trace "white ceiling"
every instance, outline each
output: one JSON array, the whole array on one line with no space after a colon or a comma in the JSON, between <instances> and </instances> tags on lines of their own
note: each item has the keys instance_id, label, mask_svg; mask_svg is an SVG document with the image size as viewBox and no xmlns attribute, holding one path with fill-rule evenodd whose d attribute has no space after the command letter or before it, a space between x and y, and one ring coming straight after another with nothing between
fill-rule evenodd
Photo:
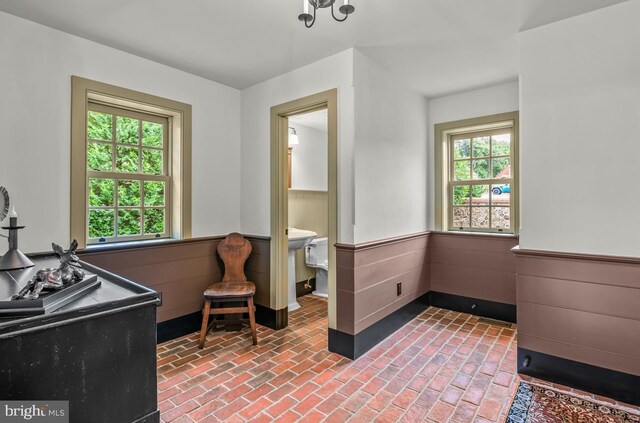
<instances>
[{"instance_id":1,"label":"white ceiling","mask_svg":"<svg viewBox=\"0 0 640 423\"><path fill-rule=\"evenodd\" d=\"M323 109L318 111L302 114L291 116L289 118L289 124L295 126L300 125L312 128L321 131L327 132L328 120L328 114L327 109Z\"/></svg>"},{"instance_id":2,"label":"white ceiling","mask_svg":"<svg viewBox=\"0 0 640 423\"><path fill-rule=\"evenodd\" d=\"M515 79L517 75L516 32L625 1L624 0L351 0L357 10L344 24L333 21L328 10L320 10L315 27L307 30L297 18L302 8L301 0L62 0L0 0L0 10L119 49L240 89L244 88L354 46L395 74L410 87L430 97Z\"/></svg>"}]
</instances>

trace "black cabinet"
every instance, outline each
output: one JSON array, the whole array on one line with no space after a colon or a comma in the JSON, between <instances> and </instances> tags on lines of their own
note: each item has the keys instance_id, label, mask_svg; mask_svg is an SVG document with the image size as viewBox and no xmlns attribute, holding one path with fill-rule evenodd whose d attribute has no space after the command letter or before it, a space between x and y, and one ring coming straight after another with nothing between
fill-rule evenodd
<instances>
[{"instance_id":1,"label":"black cabinet","mask_svg":"<svg viewBox=\"0 0 640 423\"><path fill-rule=\"evenodd\" d=\"M156 362L156 307L159 302L158 294L154 291L83 262L83 269L98 276L100 287L52 312L30 317L0 319L0 400L69 400L70 421L83 423L100 422L109 423L158 422ZM54 257L35 257L36 267L21 272L29 272L56 264ZM0 279L0 283L10 283L21 278L4 274Z\"/></svg>"}]
</instances>

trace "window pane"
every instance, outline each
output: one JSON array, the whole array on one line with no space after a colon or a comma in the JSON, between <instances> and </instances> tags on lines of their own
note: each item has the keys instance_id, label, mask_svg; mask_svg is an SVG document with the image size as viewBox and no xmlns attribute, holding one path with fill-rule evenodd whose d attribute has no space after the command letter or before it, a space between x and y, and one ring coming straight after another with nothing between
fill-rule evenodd
<instances>
[{"instance_id":1,"label":"window pane","mask_svg":"<svg viewBox=\"0 0 640 423\"><path fill-rule=\"evenodd\" d=\"M473 138L472 142L473 144L473 157L485 157L489 156L489 137L480 137L476 138Z\"/></svg>"},{"instance_id":2,"label":"window pane","mask_svg":"<svg viewBox=\"0 0 640 423\"><path fill-rule=\"evenodd\" d=\"M154 174L159 175L163 174L163 155L161 150L157 150L143 149L142 153L142 157L143 173L148 174Z\"/></svg>"},{"instance_id":3,"label":"window pane","mask_svg":"<svg viewBox=\"0 0 640 423\"><path fill-rule=\"evenodd\" d=\"M471 226L474 228L489 228L489 219L490 207L473 207L471 213Z\"/></svg>"},{"instance_id":4,"label":"window pane","mask_svg":"<svg viewBox=\"0 0 640 423\"><path fill-rule=\"evenodd\" d=\"M492 185L491 189L492 195L492 205L503 206L510 206L510 184L495 184L497 185Z\"/></svg>"},{"instance_id":5,"label":"window pane","mask_svg":"<svg viewBox=\"0 0 640 423\"><path fill-rule=\"evenodd\" d=\"M165 202L164 191L164 182L160 182L144 181L144 206L164 206Z\"/></svg>"},{"instance_id":6,"label":"window pane","mask_svg":"<svg viewBox=\"0 0 640 423\"><path fill-rule=\"evenodd\" d=\"M126 147L122 147L118 146L116 150L116 169L121 172L135 173L139 173L139 156L137 148Z\"/></svg>"},{"instance_id":7,"label":"window pane","mask_svg":"<svg viewBox=\"0 0 640 423\"><path fill-rule=\"evenodd\" d=\"M467 180L471 179L471 162L468 160L458 161L454 162L454 180L458 181Z\"/></svg>"},{"instance_id":8,"label":"window pane","mask_svg":"<svg viewBox=\"0 0 640 423\"><path fill-rule=\"evenodd\" d=\"M118 206L140 206L141 200L140 181L124 180L118 180Z\"/></svg>"},{"instance_id":9,"label":"window pane","mask_svg":"<svg viewBox=\"0 0 640 423\"><path fill-rule=\"evenodd\" d=\"M490 203L489 185L473 185L470 187L471 191L472 201L472 205L489 205Z\"/></svg>"},{"instance_id":10,"label":"window pane","mask_svg":"<svg viewBox=\"0 0 640 423\"><path fill-rule=\"evenodd\" d=\"M144 222L144 234L161 234L165 232L164 221L164 209L145 209Z\"/></svg>"},{"instance_id":11,"label":"window pane","mask_svg":"<svg viewBox=\"0 0 640 423\"><path fill-rule=\"evenodd\" d=\"M461 159L470 157L470 139L464 139L462 140L458 140L454 142L454 159Z\"/></svg>"},{"instance_id":12,"label":"window pane","mask_svg":"<svg viewBox=\"0 0 640 423\"><path fill-rule=\"evenodd\" d=\"M104 210L89 210L89 238L113 237L115 232L114 230L115 224L114 213L114 209Z\"/></svg>"},{"instance_id":13,"label":"window pane","mask_svg":"<svg viewBox=\"0 0 640 423\"><path fill-rule=\"evenodd\" d=\"M470 186L453 186L453 205L470 205Z\"/></svg>"},{"instance_id":14,"label":"window pane","mask_svg":"<svg viewBox=\"0 0 640 423\"><path fill-rule=\"evenodd\" d=\"M505 178L511 178L511 173L510 158L506 157L500 158L492 159L492 177L500 179Z\"/></svg>"},{"instance_id":15,"label":"window pane","mask_svg":"<svg viewBox=\"0 0 640 423\"><path fill-rule=\"evenodd\" d=\"M511 155L510 146L511 137L509 133L501 135L493 136L492 139L492 156L496 156Z\"/></svg>"},{"instance_id":16,"label":"window pane","mask_svg":"<svg viewBox=\"0 0 640 423\"><path fill-rule=\"evenodd\" d=\"M90 178L89 183L89 205L96 207L106 207L114 205L114 193L115 181L112 179L98 179Z\"/></svg>"},{"instance_id":17,"label":"window pane","mask_svg":"<svg viewBox=\"0 0 640 423\"><path fill-rule=\"evenodd\" d=\"M510 229L510 211L511 211L510 207L492 207L491 211L492 213L492 228L497 229Z\"/></svg>"},{"instance_id":18,"label":"window pane","mask_svg":"<svg viewBox=\"0 0 640 423\"><path fill-rule=\"evenodd\" d=\"M116 138L117 142L121 143L130 144L138 144L139 138L139 120L126 117L118 116L117 119L116 134Z\"/></svg>"},{"instance_id":19,"label":"window pane","mask_svg":"<svg viewBox=\"0 0 640 423\"><path fill-rule=\"evenodd\" d=\"M144 146L155 147L159 147L159 148L163 146L163 127L161 124L143 121L142 126L142 143Z\"/></svg>"},{"instance_id":20,"label":"window pane","mask_svg":"<svg viewBox=\"0 0 640 423\"><path fill-rule=\"evenodd\" d=\"M92 142L88 144L87 151L87 161L88 169L99 171L112 171L112 146L108 144L96 143Z\"/></svg>"},{"instance_id":21,"label":"window pane","mask_svg":"<svg viewBox=\"0 0 640 423\"><path fill-rule=\"evenodd\" d=\"M473 160L473 179L489 179L489 159L481 159L479 160Z\"/></svg>"},{"instance_id":22,"label":"window pane","mask_svg":"<svg viewBox=\"0 0 640 423\"><path fill-rule=\"evenodd\" d=\"M87 127L87 138L99 140L112 141L112 121L113 117L111 114L107 114L91 111L88 112Z\"/></svg>"},{"instance_id":23,"label":"window pane","mask_svg":"<svg viewBox=\"0 0 640 423\"><path fill-rule=\"evenodd\" d=\"M453 207L453 213L452 228L466 228L470 227L470 207Z\"/></svg>"},{"instance_id":24,"label":"window pane","mask_svg":"<svg viewBox=\"0 0 640 423\"><path fill-rule=\"evenodd\" d=\"M139 235L141 226L140 219L140 210L136 209L130 210L124 210L120 209L122 210L118 210L118 236L129 235Z\"/></svg>"}]
</instances>

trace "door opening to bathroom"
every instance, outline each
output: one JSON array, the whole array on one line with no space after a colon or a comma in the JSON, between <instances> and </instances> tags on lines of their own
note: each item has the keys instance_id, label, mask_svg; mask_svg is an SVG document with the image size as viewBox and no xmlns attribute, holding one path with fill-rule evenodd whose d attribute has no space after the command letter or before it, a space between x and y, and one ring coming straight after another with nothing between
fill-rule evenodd
<instances>
[{"instance_id":1,"label":"door opening to bathroom","mask_svg":"<svg viewBox=\"0 0 640 423\"><path fill-rule=\"evenodd\" d=\"M327 301L329 326L335 328L336 322L336 254L334 246L337 240L337 90L334 89L272 107L271 112L271 280L270 300L272 309L276 310L276 327L281 328L287 326L288 314L301 307L297 298L308 293L307 301Z\"/></svg>"},{"instance_id":2,"label":"door opening to bathroom","mask_svg":"<svg viewBox=\"0 0 640 423\"><path fill-rule=\"evenodd\" d=\"M289 116L288 121L289 138L288 149L288 271L288 312L301 308L296 297L311 294L327 299L328 295L328 134L327 108L316 111Z\"/></svg>"}]
</instances>

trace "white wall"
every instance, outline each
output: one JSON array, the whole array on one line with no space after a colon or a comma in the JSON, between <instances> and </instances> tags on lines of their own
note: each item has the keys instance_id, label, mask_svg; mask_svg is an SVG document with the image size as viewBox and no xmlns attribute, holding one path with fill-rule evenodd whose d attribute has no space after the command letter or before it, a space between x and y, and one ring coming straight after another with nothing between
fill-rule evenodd
<instances>
[{"instance_id":1,"label":"white wall","mask_svg":"<svg viewBox=\"0 0 640 423\"><path fill-rule=\"evenodd\" d=\"M427 125L428 107L426 98L406 88L392 75L356 50L354 56L355 112L355 232L354 238L357 243L403 235L427 230L429 218L427 191Z\"/></svg>"},{"instance_id":2,"label":"white wall","mask_svg":"<svg viewBox=\"0 0 640 423\"><path fill-rule=\"evenodd\" d=\"M240 229L240 91L110 48L0 12L0 129L0 185L7 187L19 213L21 223L28 226L21 233L21 251L48 251L52 241L62 244L69 243L70 197L70 122L71 74L188 103L193 107L193 236L217 235Z\"/></svg>"},{"instance_id":3,"label":"white wall","mask_svg":"<svg viewBox=\"0 0 640 423\"><path fill-rule=\"evenodd\" d=\"M332 88L338 88L338 208L338 243L358 243L423 231L428 228L426 173L427 151L427 99L397 83L397 79L356 50L350 49L242 91L242 232L260 235L270 235L270 107Z\"/></svg>"},{"instance_id":4,"label":"white wall","mask_svg":"<svg viewBox=\"0 0 640 423\"><path fill-rule=\"evenodd\" d=\"M433 128L435 124L507 112L518 111L519 103L519 89L518 82L515 81L490 87L473 90L441 97L429 99L429 106L430 136L433 139Z\"/></svg>"},{"instance_id":5,"label":"white wall","mask_svg":"<svg viewBox=\"0 0 640 423\"><path fill-rule=\"evenodd\" d=\"M640 163L640 27L637 20L640 15L640 0L634 0L524 32L519 35L519 63L521 78L521 231L520 244L523 248L616 255L640 256Z\"/></svg>"},{"instance_id":6,"label":"white wall","mask_svg":"<svg viewBox=\"0 0 640 423\"><path fill-rule=\"evenodd\" d=\"M328 191L328 134L326 130L324 131L295 123L290 121L289 126L295 128L301 143L292 147L292 189L300 190L323 191Z\"/></svg>"},{"instance_id":7,"label":"white wall","mask_svg":"<svg viewBox=\"0 0 640 423\"><path fill-rule=\"evenodd\" d=\"M348 50L287 73L249 88L242 91L242 220L242 233L258 235L270 235L270 107L334 88L338 88L338 153L339 157L338 192L338 242L349 243L353 241L352 217L353 213L353 76L353 50Z\"/></svg>"},{"instance_id":8,"label":"white wall","mask_svg":"<svg viewBox=\"0 0 640 423\"><path fill-rule=\"evenodd\" d=\"M435 124L515 111L519 110L519 85L516 81L495 86L473 90L442 97L430 99L429 104L429 151L434 152L435 133L434 128ZM434 190L434 168L433 155L429 155L429 162L428 176L429 184L429 214L430 218L429 227L434 229L435 225L434 217L435 213Z\"/></svg>"}]
</instances>

